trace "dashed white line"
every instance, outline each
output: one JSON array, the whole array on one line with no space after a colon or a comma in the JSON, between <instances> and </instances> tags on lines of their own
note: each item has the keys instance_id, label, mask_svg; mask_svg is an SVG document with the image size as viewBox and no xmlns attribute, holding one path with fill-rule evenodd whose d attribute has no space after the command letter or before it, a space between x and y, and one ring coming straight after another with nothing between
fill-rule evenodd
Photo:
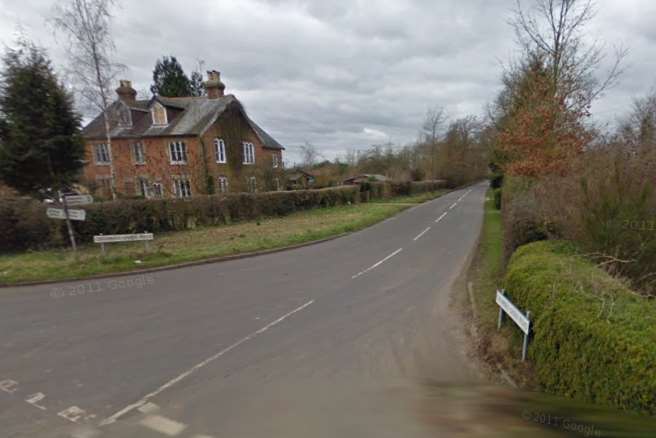
<instances>
[{"instance_id":1,"label":"dashed white line","mask_svg":"<svg viewBox=\"0 0 656 438\"><path fill-rule=\"evenodd\" d=\"M184 424L159 415L150 415L141 420L140 424L146 427L166 435L171 436L177 436L188 427Z\"/></svg>"},{"instance_id":2,"label":"dashed white line","mask_svg":"<svg viewBox=\"0 0 656 438\"><path fill-rule=\"evenodd\" d=\"M418 240L429 231L431 230L431 227L427 227L427 228L414 238L413 240L416 241Z\"/></svg>"},{"instance_id":3,"label":"dashed white line","mask_svg":"<svg viewBox=\"0 0 656 438\"><path fill-rule=\"evenodd\" d=\"M315 302L312 300L287 313L279 318L256 331L248 335L203 361L189 369L145 396L140 400L122 409L101 422L100 427L114 423L117 419L131 411L144 405L152 398L189 376L196 371L219 358L244 343L263 333L274 326L280 323L289 317L303 310Z\"/></svg>"},{"instance_id":4,"label":"dashed white line","mask_svg":"<svg viewBox=\"0 0 656 438\"><path fill-rule=\"evenodd\" d=\"M456 202L450 206L449 209L450 210L451 210L457 206L457 202Z\"/></svg>"},{"instance_id":5,"label":"dashed white line","mask_svg":"<svg viewBox=\"0 0 656 438\"><path fill-rule=\"evenodd\" d=\"M383 259L379 261L370 267L352 276L352 279L355 279L363 275L376 268L388 260L400 253L400 252L404 249L400 248L394 252Z\"/></svg>"},{"instance_id":6,"label":"dashed white line","mask_svg":"<svg viewBox=\"0 0 656 438\"><path fill-rule=\"evenodd\" d=\"M435 223L439 223L443 218L447 216L447 213L446 212L442 214L439 218L435 220Z\"/></svg>"}]
</instances>

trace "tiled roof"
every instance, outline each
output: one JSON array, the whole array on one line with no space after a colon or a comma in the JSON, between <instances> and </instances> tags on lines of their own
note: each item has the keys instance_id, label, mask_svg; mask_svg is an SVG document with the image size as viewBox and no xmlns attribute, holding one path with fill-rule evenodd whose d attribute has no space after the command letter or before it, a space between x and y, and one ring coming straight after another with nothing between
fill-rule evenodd
<instances>
[{"instance_id":1,"label":"tiled roof","mask_svg":"<svg viewBox=\"0 0 656 438\"><path fill-rule=\"evenodd\" d=\"M137 100L128 105L130 112L133 126L121 126L118 121L118 117L113 117L110 126L110 133L112 138L128 138L170 136L193 136L200 135L225 112L228 107L235 105L243 112L246 119L266 148L275 149L285 149L281 145L247 116L240 103L232 94L214 99L209 99L205 97L181 97L171 98L158 96L150 100ZM85 138L94 139L104 139L105 131L103 118L100 114L82 130ZM150 113L150 107L156 102L161 103L167 110L169 122L166 126L153 125ZM125 103L116 100L109 109L110 114L115 114L121 110L125 111Z\"/></svg>"}]
</instances>

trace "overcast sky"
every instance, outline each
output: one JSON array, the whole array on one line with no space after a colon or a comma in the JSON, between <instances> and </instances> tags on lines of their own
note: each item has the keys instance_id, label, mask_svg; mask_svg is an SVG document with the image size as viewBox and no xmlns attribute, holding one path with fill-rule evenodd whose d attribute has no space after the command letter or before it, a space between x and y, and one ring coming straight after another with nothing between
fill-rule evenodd
<instances>
[{"instance_id":1,"label":"overcast sky","mask_svg":"<svg viewBox=\"0 0 656 438\"><path fill-rule=\"evenodd\" d=\"M115 12L113 31L117 48L114 58L128 67L124 75L139 91L148 89L155 60L164 55L176 55L188 72L202 59L206 69L219 69L228 91L240 99L253 118L288 148L288 161L295 161L299 145L307 141L315 144L326 158L334 158L349 149L365 149L368 145L389 142L401 145L415 140L427 107L444 106L451 117L484 113L484 106L499 92L502 63L516 56L513 32L507 24L514 0L191 0L180 1L124 0ZM601 122L612 123L628 109L633 98L646 94L656 83L656 2L652 0L597 0L599 12L590 28L590 37L605 41L609 47L620 44L630 49L621 81L596 104L593 116ZM25 34L48 49L57 67L66 63L61 41L54 38L46 23L55 2L48 0L0 0L0 42L10 46L20 26Z\"/></svg>"}]
</instances>

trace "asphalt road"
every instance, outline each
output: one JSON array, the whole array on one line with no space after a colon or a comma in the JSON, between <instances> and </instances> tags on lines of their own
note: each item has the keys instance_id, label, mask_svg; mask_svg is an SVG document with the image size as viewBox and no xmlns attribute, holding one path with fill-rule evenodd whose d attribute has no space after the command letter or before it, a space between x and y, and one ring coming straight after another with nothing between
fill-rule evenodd
<instances>
[{"instance_id":1,"label":"asphalt road","mask_svg":"<svg viewBox=\"0 0 656 438\"><path fill-rule=\"evenodd\" d=\"M482 184L448 194L404 212L371 228L331 241L294 250L250 258L146 274L91 281L0 290L0 437L231 437L436 436L424 390L426 382L449 385L477 381L477 373L467 357L460 333L461 322L452 305L452 286L474 248L481 226L486 185Z\"/></svg>"}]
</instances>

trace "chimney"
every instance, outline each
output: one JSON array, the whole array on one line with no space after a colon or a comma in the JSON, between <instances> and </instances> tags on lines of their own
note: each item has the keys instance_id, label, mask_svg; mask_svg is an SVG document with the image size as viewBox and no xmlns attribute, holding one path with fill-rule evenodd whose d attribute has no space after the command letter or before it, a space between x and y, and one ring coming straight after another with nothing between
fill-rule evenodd
<instances>
[{"instance_id":1,"label":"chimney","mask_svg":"<svg viewBox=\"0 0 656 438\"><path fill-rule=\"evenodd\" d=\"M126 103L134 103L136 99L137 92L132 87L131 81L127 80L120 80L120 86L115 90L120 100Z\"/></svg>"},{"instance_id":2,"label":"chimney","mask_svg":"<svg viewBox=\"0 0 656 438\"><path fill-rule=\"evenodd\" d=\"M205 87L207 91L207 95L209 99L216 99L224 96L225 86L221 81L220 76L220 72L214 70L210 71L207 71L207 80L205 83Z\"/></svg>"}]
</instances>

